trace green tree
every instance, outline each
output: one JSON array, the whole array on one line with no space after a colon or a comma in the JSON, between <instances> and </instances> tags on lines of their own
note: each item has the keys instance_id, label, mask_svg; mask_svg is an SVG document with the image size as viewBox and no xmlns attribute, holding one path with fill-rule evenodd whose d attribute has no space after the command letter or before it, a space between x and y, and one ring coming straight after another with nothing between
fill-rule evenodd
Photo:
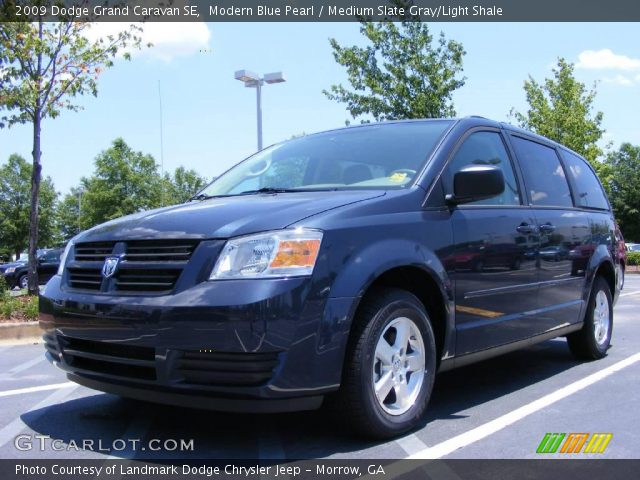
<instances>
[{"instance_id":1,"label":"green tree","mask_svg":"<svg viewBox=\"0 0 640 480\"><path fill-rule=\"evenodd\" d=\"M0 110L3 114L0 118L0 128L17 124L31 123L33 127L32 173L31 184L29 250L29 294L36 294L38 290L36 263L36 250L38 245L41 168L41 133L43 119L56 118L64 109L75 111L80 108L74 99L87 93L97 96L97 79L102 70L113 65L113 59L121 49L129 45L140 47L140 39L136 35L137 27L131 26L117 34L89 42L86 32L93 25L88 22L78 22L71 18L59 18L60 22L46 22L40 15L28 21L0 22ZM54 2L50 0L36 0L32 6L49 6ZM10 15L11 2L3 3L3 16Z\"/></svg>"},{"instance_id":2,"label":"green tree","mask_svg":"<svg viewBox=\"0 0 640 480\"><path fill-rule=\"evenodd\" d=\"M66 242L76 235L81 232L80 215L81 205L83 192L81 187L73 187L70 192L66 194L58 204L57 209L57 224L59 233L62 241Z\"/></svg>"},{"instance_id":3,"label":"green tree","mask_svg":"<svg viewBox=\"0 0 640 480\"><path fill-rule=\"evenodd\" d=\"M336 62L345 67L351 89L339 84L322 91L329 99L344 103L353 118L370 115L377 121L400 119L448 117L455 115L452 97L453 92L464 85L466 79L461 76L465 52L461 43L446 39L442 32L435 42L427 24L413 19L404 19L400 23L386 22L361 22L360 31L367 41L367 45L363 47L356 46L346 47L340 45L336 39L331 38L330 42Z\"/></svg>"},{"instance_id":4,"label":"green tree","mask_svg":"<svg viewBox=\"0 0 640 480\"><path fill-rule=\"evenodd\" d=\"M640 146L635 146L629 143L623 143L617 151L610 152L605 161L606 170L608 174L606 183L610 192L609 197L613 207L616 218L626 241L640 241Z\"/></svg>"},{"instance_id":5,"label":"green tree","mask_svg":"<svg viewBox=\"0 0 640 480\"><path fill-rule=\"evenodd\" d=\"M30 180L32 172L32 167L21 155L13 154L9 158L7 163L0 167L0 243L4 249L17 256L27 249L29 243L30 209ZM46 177L42 182L38 207L41 218L38 235L41 247L57 245L58 241L55 220L55 205L58 195L50 178Z\"/></svg>"},{"instance_id":6,"label":"green tree","mask_svg":"<svg viewBox=\"0 0 640 480\"><path fill-rule=\"evenodd\" d=\"M191 169L187 170L186 168L181 166L176 169L172 176L165 174L165 190L163 193L163 204L177 204L186 202L196 193L204 187L208 183L207 179L199 175L195 170Z\"/></svg>"},{"instance_id":7,"label":"green tree","mask_svg":"<svg viewBox=\"0 0 640 480\"><path fill-rule=\"evenodd\" d=\"M140 211L155 208L161 205L162 183L154 158L150 155L135 151L129 147L123 139L119 138L114 140L110 148L102 152L96 157L94 174L89 178L82 178L82 188L84 192L81 201L81 215L80 222L83 230L95 225L109 220Z\"/></svg>"},{"instance_id":8,"label":"green tree","mask_svg":"<svg viewBox=\"0 0 640 480\"><path fill-rule=\"evenodd\" d=\"M511 115L521 127L561 143L582 155L600 172L602 163L596 160L604 154L598 144L604 132L602 126L603 112L594 112L593 104L596 95L595 84L592 90L588 89L574 77L574 65L559 57L557 65L552 71L554 77L545 79L543 83L539 83L531 77L523 83L529 108L525 114L511 109Z\"/></svg>"}]
</instances>

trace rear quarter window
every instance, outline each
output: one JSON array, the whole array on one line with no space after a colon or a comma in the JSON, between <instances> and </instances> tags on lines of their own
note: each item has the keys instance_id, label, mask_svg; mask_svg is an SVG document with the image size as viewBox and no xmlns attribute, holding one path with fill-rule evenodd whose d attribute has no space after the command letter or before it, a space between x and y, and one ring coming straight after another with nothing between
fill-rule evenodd
<instances>
[{"instance_id":1,"label":"rear quarter window","mask_svg":"<svg viewBox=\"0 0 640 480\"><path fill-rule=\"evenodd\" d=\"M609 206L606 196L599 181L593 171L584 159L572 153L562 150L561 153L565 162L569 175L572 179L576 190L575 195L577 206L588 208L608 210Z\"/></svg>"}]
</instances>

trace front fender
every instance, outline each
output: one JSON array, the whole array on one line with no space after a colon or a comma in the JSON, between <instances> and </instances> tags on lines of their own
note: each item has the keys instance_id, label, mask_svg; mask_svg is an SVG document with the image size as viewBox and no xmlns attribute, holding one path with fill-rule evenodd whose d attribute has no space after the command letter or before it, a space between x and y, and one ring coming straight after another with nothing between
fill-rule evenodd
<instances>
[{"instance_id":1,"label":"front fender","mask_svg":"<svg viewBox=\"0 0 640 480\"><path fill-rule=\"evenodd\" d=\"M435 253L418 243L410 240L394 239L387 239L378 241L351 255L340 270L333 283L330 297L361 297L376 279L389 270L399 267L413 267L418 268L429 275L439 287L443 298L452 299L452 287L450 279L442 263Z\"/></svg>"},{"instance_id":2,"label":"front fender","mask_svg":"<svg viewBox=\"0 0 640 480\"><path fill-rule=\"evenodd\" d=\"M433 251L414 241L397 239L376 241L350 256L343 265L333 283L331 290L330 297L335 299L346 298L351 299L350 315L345 327L350 330L352 321L360 301L372 284L385 273L393 269L401 267L411 267L419 270L428 276L437 287L444 305L445 315L443 328L444 334L442 349L442 358L446 358L453 354L455 339L455 327L453 293L453 285L444 265Z\"/></svg>"}]
</instances>

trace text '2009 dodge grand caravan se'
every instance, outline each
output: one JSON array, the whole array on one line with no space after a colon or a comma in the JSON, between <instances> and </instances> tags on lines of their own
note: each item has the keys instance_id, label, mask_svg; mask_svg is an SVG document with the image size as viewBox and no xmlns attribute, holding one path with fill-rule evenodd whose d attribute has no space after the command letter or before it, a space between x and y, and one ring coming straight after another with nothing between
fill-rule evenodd
<instances>
[{"instance_id":1,"label":"text '2009 dodge grand caravan se'","mask_svg":"<svg viewBox=\"0 0 640 480\"><path fill-rule=\"evenodd\" d=\"M422 421L437 372L562 335L567 337L570 350L582 359L603 358L611 341L614 305L624 273L610 205L589 163L563 146L512 127L476 117L457 120L419 120L365 125L305 136L267 148L227 171L186 204L139 213L100 225L78 235L67 247L58 274L48 284L39 302L48 358L63 369L71 380L95 389L144 400L222 410L275 412L318 408L325 399L358 431L377 437L397 435Z\"/></svg>"}]
</instances>

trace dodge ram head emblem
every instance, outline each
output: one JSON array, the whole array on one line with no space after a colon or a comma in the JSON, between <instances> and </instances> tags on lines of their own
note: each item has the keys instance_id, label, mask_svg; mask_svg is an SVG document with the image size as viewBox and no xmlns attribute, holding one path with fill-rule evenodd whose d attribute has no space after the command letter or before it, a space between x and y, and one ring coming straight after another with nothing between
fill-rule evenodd
<instances>
[{"instance_id":1,"label":"dodge ram head emblem","mask_svg":"<svg viewBox=\"0 0 640 480\"><path fill-rule=\"evenodd\" d=\"M116 271L121 257L107 257L102 268L102 276L105 278L110 278Z\"/></svg>"}]
</instances>

